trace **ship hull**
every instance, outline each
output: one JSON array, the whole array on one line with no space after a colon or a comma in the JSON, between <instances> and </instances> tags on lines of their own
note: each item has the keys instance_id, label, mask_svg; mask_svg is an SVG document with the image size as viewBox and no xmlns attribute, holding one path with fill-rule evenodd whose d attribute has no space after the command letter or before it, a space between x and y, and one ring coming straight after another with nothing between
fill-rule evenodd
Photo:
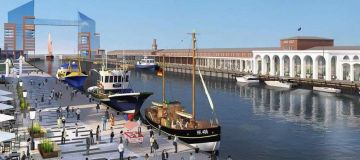
<instances>
[{"instance_id":1,"label":"ship hull","mask_svg":"<svg viewBox=\"0 0 360 160\"><path fill-rule=\"evenodd\" d=\"M157 65L150 64L152 65L136 65L135 67L139 69L155 69Z\"/></svg>"},{"instance_id":2,"label":"ship hull","mask_svg":"<svg viewBox=\"0 0 360 160\"><path fill-rule=\"evenodd\" d=\"M122 93L116 94L109 96L107 100L102 102L104 103L118 111L125 113L135 113L135 114L139 113L140 109L141 109L142 105L147 98L153 94L150 92L141 92L137 93Z\"/></svg>"},{"instance_id":3,"label":"ship hull","mask_svg":"<svg viewBox=\"0 0 360 160\"><path fill-rule=\"evenodd\" d=\"M72 76L70 77L66 77L65 76L64 81L67 83L71 86L80 90L82 90L86 79L88 77L86 76Z\"/></svg>"},{"instance_id":4,"label":"ship hull","mask_svg":"<svg viewBox=\"0 0 360 160\"><path fill-rule=\"evenodd\" d=\"M161 131L164 132L169 135L172 136L176 135L180 140L196 148L199 148L200 150L209 152L218 150L219 149L221 137L220 138L221 128L220 126L212 128L200 129L190 129L186 130L174 129L163 126L161 126ZM145 114L145 118L148 122L153 128L159 128L159 124L153 121Z\"/></svg>"}]
</instances>

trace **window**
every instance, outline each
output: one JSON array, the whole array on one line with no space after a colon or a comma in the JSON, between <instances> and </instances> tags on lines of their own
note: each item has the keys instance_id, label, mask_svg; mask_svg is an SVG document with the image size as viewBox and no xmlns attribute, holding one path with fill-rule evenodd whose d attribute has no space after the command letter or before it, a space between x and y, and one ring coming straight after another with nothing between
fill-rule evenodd
<instances>
[{"instance_id":1,"label":"window","mask_svg":"<svg viewBox=\"0 0 360 160\"><path fill-rule=\"evenodd\" d=\"M130 81L129 80L129 76L127 74L126 76L126 82Z\"/></svg>"},{"instance_id":2,"label":"window","mask_svg":"<svg viewBox=\"0 0 360 160\"><path fill-rule=\"evenodd\" d=\"M105 76L105 83L108 83L109 81L109 76Z\"/></svg>"},{"instance_id":3,"label":"window","mask_svg":"<svg viewBox=\"0 0 360 160\"><path fill-rule=\"evenodd\" d=\"M122 76L118 76L119 83L120 82L124 81L123 80Z\"/></svg>"},{"instance_id":4,"label":"window","mask_svg":"<svg viewBox=\"0 0 360 160\"><path fill-rule=\"evenodd\" d=\"M101 81L104 82L104 76L101 76Z\"/></svg>"},{"instance_id":5,"label":"window","mask_svg":"<svg viewBox=\"0 0 360 160\"><path fill-rule=\"evenodd\" d=\"M109 76L110 78L110 83L115 82L113 80L113 76Z\"/></svg>"},{"instance_id":6,"label":"window","mask_svg":"<svg viewBox=\"0 0 360 160\"><path fill-rule=\"evenodd\" d=\"M118 82L118 76L114 76L114 82Z\"/></svg>"}]
</instances>

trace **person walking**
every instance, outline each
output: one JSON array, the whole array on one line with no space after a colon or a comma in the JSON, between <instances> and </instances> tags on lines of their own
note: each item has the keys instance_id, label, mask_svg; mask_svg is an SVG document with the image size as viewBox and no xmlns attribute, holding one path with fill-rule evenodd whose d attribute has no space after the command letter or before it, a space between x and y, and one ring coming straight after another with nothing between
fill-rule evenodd
<instances>
[{"instance_id":1,"label":"person walking","mask_svg":"<svg viewBox=\"0 0 360 160\"><path fill-rule=\"evenodd\" d=\"M63 129L65 129L65 125L66 121L65 116L63 114L61 121L62 119Z\"/></svg>"},{"instance_id":2,"label":"person walking","mask_svg":"<svg viewBox=\"0 0 360 160\"><path fill-rule=\"evenodd\" d=\"M99 113L100 105L99 101L96 106L97 113Z\"/></svg>"},{"instance_id":3,"label":"person walking","mask_svg":"<svg viewBox=\"0 0 360 160\"><path fill-rule=\"evenodd\" d=\"M91 103L92 99L92 97L90 93L88 97L89 99L89 103Z\"/></svg>"},{"instance_id":4,"label":"person walking","mask_svg":"<svg viewBox=\"0 0 360 160\"><path fill-rule=\"evenodd\" d=\"M113 127L111 127L110 141L111 144L113 142L114 134Z\"/></svg>"},{"instance_id":5,"label":"person walking","mask_svg":"<svg viewBox=\"0 0 360 160\"><path fill-rule=\"evenodd\" d=\"M146 153L144 157L145 160L149 160L149 158L150 158L148 154Z\"/></svg>"},{"instance_id":6,"label":"person walking","mask_svg":"<svg viewBox=\"0 0 360 160\"><path fill-rule=\"evenodd\" d=\"M88 136L86 139L86 151L87 155L89 155L90 145L91 141L90 143L90 139Z\"/></svg>"},{"instance_id":7,"label":"person walking","mask_svg":"<svg viewBox=\"0 0 360 160\"><path fill-rule=\"evenodd\" d=\"M190 152L190 156L189 160L196 160L194 155L191 153Z\"/></svg>"},{"instance_id":8,"label":"person walking","mask_svg":"<svg viewBox=\"0 0 360 160\"><path fill-rule=\"evenodd\" d=\"M21 160L26 160L26 154L24 150L22 153ZM6 83L5 82L5 84L6 84Z\"/></svg>"},{"instance_id":9,"label":"person walking","mask_svg":"<svg viewBox=\"0 0 360 160\"><path fill-rule=\"evenodd\" d=\"M75 112L75 108L73 107L71 108L72 116L73 118L76 113Z\"/></svg>"},{"instance_id":10,"label":"person walking","mask_svg":"<svg viewBox=\"0 0 360 160\"><path fill-rule=\"evenodd\" d=\"M142 121L141 123L140 117L137 121L138 127L138 134L141 134L141 127Z\"/></svg>"},{"instance_id":11,"label":"person walking","mask_svg":"<svg viewBox=\"0 0 360 160\"><path fill-rule=\"evenodd\" d=\"M163 150L161 155L161 159L164 160L166 160L165 155L165 150Z\"/></svg>"},{"instance_id":12,"label":"person walking","mask_svg":"<svg viewBox=\"0 0 360 160\"><path fill-rule=\"evenodd\" d=\"M118 150L120 155L120 160L123 160L124 150L124 146L122 141L121 140L118 146Z\"/></svg>"},{"instance_id":13,"label":"person walking","mask_svg":"<svg viewBox=\"0 0 360 160\"><path fill-rule=\"evenodd\" d=\"M29 137L27 140L27 157L31 156L30 155L31 139Z\"/></svg>"},{"instance_id":14,"label":"person walking","mask_svg":"<svg viewBox=\"0 0 360 160\"><path fill-rule=\"evenodd\" d=\"M78 137L78 125L79 124L75 123L75 136Z\"/></svg>"},{"instance_id":15,"label":"person walking","mask_svg":"<svg viewBox=\"0 0 360 160\"><path fill-rule=\"evenodd\" d=\"M67 105L66 109L67 115L67 119L69 116L70 109L69 105Z\"/></svg>"},{"instance_id":16,"label":"person walking","mask_svg":"<svg viewBox=\"0 0 360 160\"><path fill-rule=\"evenodd\" d=\"M168 160L169 159L169 155L167 151L165 151L165 160Z\"/></svg>"},{"instance_id":17,"label":"person walking","mask_svg":"<svg viewBox=\"0 0 360 160\"><path fill-rule=\"evenodd\" d=\"M107 108L105 112L105 115L106 119L109 119L109 108Z\"/></svg>"},{"instance_id":18,"label":"person walking","mask_svg":"<svg viewBox=\"0 0 360 160\"><path fill-rule=\"evenodd\" d=\"M93 145L94 143L93 130L91 128L90 133L90 144Z\"/></svg>"},{"instance_id":19,"label":"person walking","mask_svg":"<svg viewBox=\"0 0 360 160\"><path fill-rule=\"evenodd\" d=\"M35 102L35 108L37 108L38 104L38 99L36 97Z\"/></svg>"},{"instance_id":20,"label":"person walking","mask_svg":"<svg viewBox=\"0 0 360 160\"><path fill-rule=\"evenodd\" d=\"M100 126L98 124L96 131L96 140L98 143L99 138Z\"/></svg>"},{"instance_id":21,"label":"person walking","mask_svg":"<svg viewBox=\"0 0 360 160\"><path fill-rule=\"evenodd\" d=\"M66 132L65 134L65 128L63 128L61 138L61 144L65 144L65 138L66 134L65 136Z\"/></svg>"},{"instance_id":22,"label":"person walking","mask_svg":"<svg viewBox=\"0 0 360 160\"><path fill-rule=\"evenodd\" d=\"M60 129L62 121L61 120L60 116L58 116L57 122L57 126L59 130Z\"/></svg>"},{"instance_id":23,"label":"person walking","mask_svg":"<svg viewBox=\"0 0 360 160\"><path fill-rule=\"evenodd\" d=\"M176 153L177 153L177 145L178 139L176 135L174 135L173 143L175 151L173 152Z\"/></svg>"},{"instance_id":24,"label":"person walking","mask_svg":"<svg viewBox=\"0 0 360 160\"><path fill-rule=\"evenodd\" d=\"M154 140L155 142L154 136L151 136L150 139L150 153L153 153L154 145Z\"/></svg>"},{"instance_id":25,"label":"person walking","mask_svg":"<svg viewBox=\"0 0 360 160\"><path fill-rule=\"evenodd\" d=\"M110 122L111 126L114 126L115 124L115 118L113 114L111 114L110 117Z\"/></svg>"},{"instance_id":26,"label":"person walking","mask_svg":"<svg viewBox=\"0 0 360 160\"><path fill-rule=\"evenodd\" d=\"M152 129L150 131L150 137L154 136L154 133Z\"/></svg>"},{"instance_id":27,"label":"person walking","mask_svg":"<svg viewBox=\"0 0 360 160\"><path fill-rule=\"evenodd\" d=\"M44 102L44 94L42 94L41 101L42 102Z\"/></svg>"},{"instance_id":28,"label":"person walking","mask_svg":"<svg viewBox=\"0 0 360 160\"><path fill-rule=\"evenodd\" d=\"M78 107L76 111L77 116L77 120L80 120L80 109Z\"/></svg>"},{"instance_id":29,"label":"person walking","mask_svg":"<svg viewBox=\"0 0 360 160\"><path fill-rule=\"evenodd\" d=\"M103 128L104 132L106 129L106 124L107 120L104 115L101 119L102 120Z\"/></svg>"}]
</instances>

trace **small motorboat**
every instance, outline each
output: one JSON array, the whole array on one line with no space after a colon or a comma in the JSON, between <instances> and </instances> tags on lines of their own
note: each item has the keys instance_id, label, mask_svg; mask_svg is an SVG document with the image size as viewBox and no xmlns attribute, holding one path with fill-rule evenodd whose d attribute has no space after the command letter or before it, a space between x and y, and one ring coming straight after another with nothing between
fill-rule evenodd
<instances>
[{"instance_id":1,"label":"small motorboat","mask_svg":"<svg viewBox=\"0 0 360 160\"><path fill-rule=\"evenodd\" d=\"M250 75L246 75L241 77L236 77L237 82L244 83L259 83L259 78L256 76Z\"/></svg>"},{"instance_id":2,"label":"small motorboat","mask_svg":"<svg viewBox=\"0 0 360 160\"><path fill-rule=\"evenodd\" d=\"M272 87L285 88L291 89L292 88L297 85L294 83L289 82L273 81L265 81L265 84Z\"/></svg>"},{"instance_id":3,"label":"small motorboat","mask_svg":"<svg viewBox=\"0 0 360 160\"><path fill-rule=\"evenodd\" d=\"M331 93L341 93L341 90L339 89L328 87L313 87L313 90L316 91L324 92Z\"/></svg>"}]
</instances>

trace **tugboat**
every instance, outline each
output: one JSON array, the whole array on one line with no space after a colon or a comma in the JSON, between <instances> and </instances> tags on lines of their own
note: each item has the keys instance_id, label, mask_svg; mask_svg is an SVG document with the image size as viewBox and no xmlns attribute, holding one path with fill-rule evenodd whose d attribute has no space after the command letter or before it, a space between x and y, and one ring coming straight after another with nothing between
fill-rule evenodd
<instances>
[{"instance_id":1,"label":"tugboat","mask_svg":"<svg viewBox=\"0 0 360 160\"><path fill-rule=\"evenodd\" d=\"M67 83L71 86L80 90L82 90L86 79L88 75L82 72L80 61L78 59L78 64L74 63L76 62L68 63L64 63L57 71L56 77L60 80L62 80Z\"/></svg>"},{"instance_id":2,"label":"tugboat","mask_svg":"<svg viewBox=\"0 0 360 160\"><path fill-rule=\"evenodd\" d=\"M127 69L123 68L124 69L118 69L112 70L104 69L105 67L103 66L101 71L98 72L100 76L100 80L98 80L96 86L89 87L87 91L102 102L113 108L118 111L128 114L135 114L139 113L141 107L144 102L149 96L153 94L152 92L136 92L130 87L129 80L131 72Z\"/></svg>"},{"instance_id":3,"label":"tugboat","mask_svg":"<svg viewBox=\"0 0 360 160\"><path fill-rule=\"evenodd\" d=\"M186 112L184 108L179 101L170 102L166 101L165 96L165 72L162 73L163 81L163 95L161 103L153 102L151 106L145 109L145 118L151 126L151 127L159 129L163 132L170 136L177 136L180 140L193 146L203 151L216 151L219 149L220 143L221 128L216 117L212 101L202 77L200 70L199 74L213 114L215 118L207 120L202 120L196 119L195 93L195 71L196 63L195 59L196 53L196 33L192 33L193 54L192 77L192 113ZM164 56L163 58L163 64L164 62Z\"/></svg>"},{"instance_id":4,"label":"tugboat","mask_svg":"<svg viewBox=\"0 0 360 160\"><path fill-rule=\"evenodd\" d=\"M151 59L145 56L145 57L136 63L135 67L139 69L155 69L157 68L157 64L156 64L154 59Z\"/></svg>"}]
</instances>

